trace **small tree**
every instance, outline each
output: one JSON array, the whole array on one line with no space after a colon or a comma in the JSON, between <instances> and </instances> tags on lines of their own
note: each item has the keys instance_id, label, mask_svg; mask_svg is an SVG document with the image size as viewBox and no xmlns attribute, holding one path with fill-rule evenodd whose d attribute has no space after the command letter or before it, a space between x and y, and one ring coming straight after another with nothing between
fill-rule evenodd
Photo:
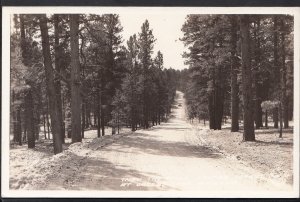
<instances>
[{"instance_id":1,"label":"small tree","mask_svg":"<svg viewBox=\"0 0 300 202\"><path fill-rule=\"evenodd\" d=\"M277 101L272 101L268 100L261 103L261 105L262 109L265 114L265 126L268 127L268 110L269 112L275 109L278 109L279 108L280 125L280 136L278 137L282 138L282 115L281 102Z\"/></svg>"},{"instance_id":2,"label":"small tree","mask_svg":"<svg viewBox=\"0 0 300 202\"><path fill-rule=\"evenodd\" d=\"M114 108L111 113L112 117L112 118L108 124L112 127L112 135L116 134L115 133L115 129L117 128L119 135L120 127L126 123L123 121L125 116L124 110L125 106L124 96L123 96L121 91L119 89L116 93L116 94L112 103L112 104Z\"/></svg>"}]
</instances>

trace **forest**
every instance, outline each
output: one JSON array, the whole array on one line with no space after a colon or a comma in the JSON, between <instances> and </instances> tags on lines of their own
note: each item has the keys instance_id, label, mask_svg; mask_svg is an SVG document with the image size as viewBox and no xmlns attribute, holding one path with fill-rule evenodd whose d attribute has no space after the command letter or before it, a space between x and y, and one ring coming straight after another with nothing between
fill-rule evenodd
<instances>
[{"instance_id":1,"label":"forest","mask_svg":"<svg viewBox=\"0 0 300 202\"><path fill-rule=\"evenodd\" d=\"M123 126L135 132L139 128L146 129L168 120L177 90L182 91L185 95L188 117L192 122L194 119L208 121L210 129L221 130L223 121L230 120L232 133L243 129L243 141L255 141L255 130L264 127L268 128L268 118L272 117L275 128L279 128L280 138L282 134L282 128L289 128L289 120L293 120L293 17L288 15L187 15L185 22L182 26L183 37L180 39L188 50L182 54L189 68L180 71L164 67L163 52L152 53L156 39L147 19L141 26L140 32L131 36L125 43L122 34L123 29L118 14L93 15L73 14L34 15L30 14L15 14L12 18L14 25L11 35L11 126L12 142L19 144L27 143L29 148L34 148L42 127L45 139L53 139L54 154L60 153L66 138L71 138L72 143L81 142L86 130L97 129L97 138L105 135L105 128L110 127L112 135L118 133Z\"/></svg>"},{"instance_id":2,"label":"forest","mask_svg":"<svg viewBox=\"0 0 300 202\"><path fill-rule=\"evenodd\" d=\"M243 128L243 141L255 141L255 129L268 128L268 119L271 118L275 128L279 128L280 137L282 137L282 128L289 128L289 121L293 119L293 32L293 17L289 15L188 15L182 29L184 35L181 39L188 49L183 55L190 69L184 69L181 73L180 90L185 93L188 116L191 120L195 119L204 121L209 120L209 129L221 130L222 125L227 119L231 119L231 131L236 132Z\"/></svg>"},{"instance_id":3,"label":"forest","mask_svg":"<svg viewBox=\"0 0 300 202\"><path fill-rule=\"evenodd\" d=\"M3 152L9 160L5 165L9 166L9 173L4 174L10 190L38 190L169 191L203 194L212 193L219 197L221 193L232 196L263 196L295 196L298 164L295 154L294 133L294 71L294 13L273 15L259 14L207 14L171 13L167 8L165 13L160 10L147 13L88 14L14 14L9 17L11 26L10 32L10 117L9 152ZM82 192L71 192L82 196Z\"/></svg>"},{"instance_id":4,"label":"forest","mask_svg":"<svg viewBox=\"0 0 300 202\"><path fill-rule=\"evenodd\" d=\"M11 31L11 104L10 108L12 142L20 145L27 143L29 148L34 148L42 128L45 139L53 139L54 154L60 153L66 138L71 138L72 143L83 141L85 131L92 129L97 129L97 137L105 136L105 128L110 127L112 135L118 133L121 127L126 127L134 131L140 128L146 129L167 120L175 96L177 81L181 73L171 68L164 68L163 52L152 53L156 39L147 19L142 25L140 32L131 36L124 44L122 34L123 27L117 14L92 15L69 14L57 14L51 15L41 14L37 15L31 14L15 14L12 18L14 25Z\"/></svg>"}]
</instances>

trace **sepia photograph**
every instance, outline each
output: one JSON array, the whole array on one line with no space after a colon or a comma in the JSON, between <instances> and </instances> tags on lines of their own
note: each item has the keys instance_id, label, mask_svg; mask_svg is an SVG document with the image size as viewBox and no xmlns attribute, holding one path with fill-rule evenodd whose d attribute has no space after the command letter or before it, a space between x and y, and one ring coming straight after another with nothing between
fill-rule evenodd
<instances>
[{"instance_id":1,"label":"sepia photograph","mask_svg":"<svg viewBox=\"0 0 300 202\"><path fill-rule=\"evenodd\" d=\"M299 8L178 8L84 7L37 7L31 8L7 7L3 9L2 54L2 137L1 145L2 171L1 175L2 195L10 197L108 197L150 197L299 197Z\"/></svg>"}]
</instances>

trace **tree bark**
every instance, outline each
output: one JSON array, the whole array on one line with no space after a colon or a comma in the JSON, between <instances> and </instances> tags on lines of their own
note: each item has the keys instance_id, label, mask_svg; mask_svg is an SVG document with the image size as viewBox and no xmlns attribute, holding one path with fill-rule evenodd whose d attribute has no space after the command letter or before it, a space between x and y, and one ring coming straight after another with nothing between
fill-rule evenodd
<instances>
[{"instance_id":1,"label":"tree bark","mask_svg":"<svg viewBox=\"0 0 300 202\"><path fill-rule=\"evenodd\" d=\"M41 14L40 17L40 23L39 21L41 31L42 45L44 61L45 71L46 78L47 92L49 99L49 108L51 120L53 139L54 150L54 154L56 154L62 152L62 139L60 133L61 129L59 123L59 112L58 114L59 108L57 102L57 97L55 88L54 81L53 69L51 59L50 48L48 31L47 22L47 18L45 14Z\"/></svg>"},{"instance_id":2,"label":"tree bark","mask_svg":"<svg viewBox=\"0 0 300 202\"><path fill-rule=\"evenodd\" d=\"M213 94L212 94L208 96L208 100L209 114L209 125L210 129L214 129L215 127L214 111L215 109L214 110L214 106L213 102L214 98Z\"/></svg>"},{"instance_id":3,"label":"tree bark","mask_svg":"<svg viewBox=\"0 0 300 202\"><path fill-rule=\"evenodd\" d=\"M232 16L231 19L231 40L230 38L231 46L231 120L231 131L236 133L239 129L239 99L238 92L239 90L237 80L237 76L239 68L238 66L237 57L237 25L238 27L236 16Z\"/></svg>"},{"instance_id":4,"label":"tree bark","mask_svg":"<svg viewBox=\"0 0 300 202\"><path fill-rule=\"evenodd\" d=\"M268 110L266 110L265 113L265 127L268 128Z\"/></svg>"},{"instance_id":5,"label":"tree bark","mask_svg":"<svg viewBox=\"0 0 300 202\"><path fill-rule=\"evenodd\" d=\"M91 124L90 120L91 120L90 116L91 112L90 104L87 100L86 105L86 111L85 115L87 116L85 116L86 122L85 120L86 123L85 128L89 128Z\"/></svg>"},{"instance_id":6,"label":"tree bark","mask_svg":"<svg viewBox=\"0 0 300 202\"><path fill-rule=\"evenodd\" d=\"M134 109L131 105L131 131L135 131L135 116Z\"/></svg>"},{"instance_id":7,"label":"tree bark","mask_svg":"<svg viewBox=\"0 0 300 202\"><path fill-rule=\"evenodd\" d=\"M261 106L262 100L259 96L258 94L259 94L259 90L257 90L257 88L260 88L257 85L258 85L260 84L256 84L256 94L257 95L255 101L255 114L254 112L255 118L255 125L256 129L258 129L263 126L262 123L262 116L263 114Z\"/></svg>"},{"instance_id":8,"label":"tree bark","mask_svg":"<svg viewBox=\"0 0 300 202\"><path fill-rule=\"evenodd\" d=\"M246 141L255 141L254 125L253 112L253 104L252 97L253 99L252 90L252 77L251 66L250 49L249 16L247 15L241 15L240 18L240 23L241 41L242 63L242 87L243 91L242 96L243 96L244 116L244 125L243 140Z\"/></svg>"},{"instance_id":9,"label":"tree bark","mask_svg":"<svg viewBox=\"0 0 300 202\"><path fill-rule=\"evenodd\" d=\"M102 136L105 136L105 119L104 121L105 117L104 114L105 116L104 108L103 110L102 105L100 105L100 113L101 117L100 115L101 121L101 126Z\"/></svg>"},{"instance_id":10,"label":"tree bark","mask_svg":"<svg viewBox=\"0 0 300 202\"><path fill-rule=\"evenodd\" d=\"M281 65L281 96L282 108L283 112L282 116L284 124L284 128L288 128L289 127L288 112L288 98L286 92L286 71L285 58L286 60L285 43L285 35L284 31L285 27L284 21L285 20L281 19L281 60L282 58Z\"/></svg>"},{"instance_id":11,"label":"tree bark","mask_svg":"<svg viewBox=\"0 0 300 202\"><path fill-rule=\"evenodd\" d=\"M59 42L59 36L61 32L61 28L59 26L59 14L54 14L54 36L55 44L54 48L55 52L55 70L59 73L61 74L61 70L62 62L61 63L62 57L62 49ZM61 86L60 77L59 79L56 75L55 80L55 87L57 96L57 100L59 119L60 134L63 144L65 141L65 137L63 123L62 105L61 96Z\"/></svg>"},{"instance_id":12,"label":"tree bark","mask_svg":"<svg viewBox=\"0 0 300 202\"><path fill-rule=\"evenodd\" d=\"M258 129L263 126L263 122L262 117L263 114L261 106L262 100L262 84L260 83L260 79L261 73L259 67L260 62L261 64L261 58L260 39L258 33L259 35L260 27L260 21L259 17L256 18L258 18L255 23L256 27L254 31L255 48L254 52L255 66L254 75L255 95L255 113L254 111L255 119L255 123L256 129Z\"/></svg>"},{"instance_id":13,"label":"tree bark","mask_svg":"<svg viewBox=\"0 0 300 202\"><path fill-rule=\"evenodd\" d=\"M34 148L35 146L35 130L34 117L33 108L34 110L32 91L32 87L31 83L27 80L24 82L29 85L29 89L26 90L24 99L25 109L25 116L26 130L28 138L28 148ZM25 30L24 15L20 13L20 22L21 42L21 46L23 63L28 66L28 62L26 59L27 54L26 53L27 49L26 44Z\"/></svg>"},{"instance_id":14,"label":"tree bark","mask_svg":"<svg viewBox=\"0 0 300 202\"><path fill-rule=\"evenodd\" d=\"M97 96L99 96L99 92L97 90L95 93L96 95L94 97L93 113L93 120L94 124L93 125L98 127L97 122L98 124L98 122L97 118L99 117L98 113L99 115L98 106L99 108L97 100L98 101L99 101L99 97Z\"/></svg>"},{"instance_id":15,"label":"tree bark","mask_svg":"<svg viewBox=\"0 0 300 202\"><path fill-rule=\"evenodd\" d=\"M17 142L18 138L18 131L17 114L17 107L15 103L16 99L16 95L14 90L12 90L11 95L11 104L12 102L11 106L12 116L13 134L13 142Z\"/></svg>"},{"instance_id":16,"label":"tree bark","mask_svg":"<svg viewBox=\"0 0 300 202\"><path fill-rule=\"evenodd\" d=\"M46 122L45 113L43 113L43 122L44 134L44 138L47 139L46 125Z\"/></svg>"},{"instance_id":17,"label":"tree bark","mask_svg":"<svg viewBox=\"0 0 300 202\"><path fill-rule=\"evenodd\" d=\"M30 89L28 89L25 95L25 117L27 121L26 120L27 129L28 147L29 148L34 148L35 146L35 139L34 124L33 108L33 103L32 90Z\"/></svg>"},{"instance_id":18,"label":"tree bark","mask_svg":"<svg viewBox=\"0 0 300 202\"><path fill-rule=\"evenodd\" d=\"M222 70L221 66L218 66L217 70L217 74L216 93L216 99L215 97L216 103L215 102L216 106L215 104L216 113L215 117L216 121L216 130L221 130L222 124L223 115L224 107L224 91L225 93L224 86L225 81L224 78L224 72L222 72Z\"/></svg>"},{"instance_id":19,"label":"tree bark","mask_svg":"<svg viewBox=\"0 0 300 202\"><path fill-rule=\"evenodd\" d=\"M97 127L97 137L100 138L101 136L101 120L100 116L101 118L101 113L100 109L101 105L99 101L100 101L100 96L101 98L100 94L100 90L98 90L97 93L98 103L97 101L96 108L97 108L96 111L96 116L94 117L97 117L97 125L96 123Z\"/></svg>"},{"instance_id":20,"label":"tree bark","mask_svg":"<svg viewBox=\"0 0 300 202\"><path fill-rule=\"evenodd\" d=\"M86 122L85 123L86 119L85 118L86 114L85 116L86 110L86 106L83 100L82 105L82 124L81 131L82 129L81 134L83 139L84 137L84 133Z\"/></svg>"},{"instance_id":21,"label":"tree bark","mask_svg":"<svg viewBox=\"0 0 300 202\"><path fill-rule=\"evenodd\" d=\"M35 109L33 110L35 111L34 115L35 119L34 118L35 122L34 120L35 126L34 124L35 130L35 139L38 140L39 140L40 127L40 123L41 109L42 105L41 100L42 99L36 98L33 99L38 99L38 103ZM41 93L40 86L38 84L37 89L38 92L40 96Z\"/></svg>"},{"instance_id":22,"label":"tree bark","mask_svg":"<svg viewBox=\"0 0 300 202\"><path fill-rule=\"evenodd\" d=\"M49 113L49 103L47 100L47 106L46 117L47 125L48 139L50 139L50 128Z\"/></svg>"},{"instance_id":23,"label":"tree bark","mask_svg":"<svg viewBox=\"0 0 300 202\"><path fill-rule=\"evenodd\" d=\"M80 85L80 73L79 52L79 39L78 35L79 29L79 15L77 14L71 14L70 17L70 30L71 52L71 123L72 131L71 129L72 135L72 143L76 142L80 142L82 141L81 132L81 110Z\"/></svg>"},{"instance_id":24,"label":"tree bark","mask_svg":"<svg viewBox=\"0 0 300 202\"><path fill-rule=\"evenodd\" d=\"M273 109L273 116L274 128L278 128L278 115L279 111L278 113L278 107L277 107Z\"/></svg>"},{"instance_id":25,"label":"tree bark","mask_svg":"<svg viewBox=\"0 0 300 202\"><path fill-rule=\"evenodd\" d=\"M279 108L279 119L280 125L279 134L279 138L282 138L282 130L283 126L282 115L282 105L280 101Z\"/></svg>"},{"instance_id":26,"label":"tree bark","mask_svg":"<svg viewBox=\"0 0 300 202\"><path fill-rule=\"evenodd\" d=\"M100 92L99 97L100 95L99 103L100 101L99 106L99 110L100 116L98 117L100 122L101 122L101 128L102 136L105 136L105 111L103 107L104 103L104 94L103 96L104 89L104 85L105 85L103 77L101 77L101 81Z\"/></svg>"},{"instance_id":27,"label":"tree bark","mask_svg":"<svg viewBox=\"0 0 300 202\"><path fill-rule=\"evenodd\" d=\"M278 85L280 82L280 70L278 62L279 58L278 53L278 20L276 14L273 19L274 23L273 32L274 52L273 51L274 61L274 89L276 90L280 88L280 85ZM274 128L278 128L278 116L279 110L278 112L278 107L277 107L273 109L273 116ZM275 93L277 92L279 91L275 91Z\"/></svg>"},{"instance_id":28,"label":"tree bark","mask_svg":"<svg viewBox=\"0 0 300 202\"><path fill-rule=\"evenodd\" d=\"M224 100L224 91L222 82L223 82L222 78L222 73L220 69L220 67L216 67L215 69L214 67L213 73L211 78L213 81L213 89L209 96L209 113L210 129L219 130L221 130L222 120L223 116Z\"/></svg>"},{"instance_id":29,"label":"tree bark","mask_svg":"<svg viewBox=\"0 0 300 202\"><path fill-rule=\"evenodd\" d=\"M16 111L16 119L17 123L16 125L17 129L16 127L17 133L16 131L17 135L17 139L16 140L21 147L22 143L22 129L21 124L22 126L21 119L21 110L19 106Z\"/></svg>"}]
</instances>

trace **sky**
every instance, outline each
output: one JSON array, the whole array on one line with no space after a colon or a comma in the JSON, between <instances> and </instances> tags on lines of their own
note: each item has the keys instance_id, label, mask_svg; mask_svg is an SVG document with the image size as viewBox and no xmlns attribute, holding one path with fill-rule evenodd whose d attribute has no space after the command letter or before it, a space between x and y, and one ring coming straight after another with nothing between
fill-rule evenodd
<instances>
[{"instance_id":1,"label":"sky","mask_svg":"<svg viewBox=\"0 0 300 202\"><path fill-rule=\"evenodd\" d=\"M140 13L132 13L120 14L120 21L123 28L122 37L123 35L124 46L131 35L137 34L141 31L141 27L147 18L148 19L150 27L153 31L153 34L156 39L153 52L153 56L155 56L159 50L162 52L164 61L164 67L182 70L180 69L188 68L188 66L184 64L184 58L181 57L185 49L182 41L178 38L182 38L183 34L181 30L182 26L185 21L186 14L180 13L171 13L169 12L164 14L158 13L151 14L150 12L144 13L138 12ZM13 28L13 24L12 15L11 16L11 21L12 25L11 28Z\"/></svg>"},{"instance_id":2,"label":"sky","mask_svg":"<svg viewBox=\"0 0 300 202\"><path fill-rule=\"evenodd\" d=\"M147 19L149 22L150 27L153 31L153 34L156 39L154 46L154 54L155 56L158 50L162 52L164 60L164 67L167 68L171 67L174 69L183 69L189 67L184 64L184 58L181 57L185 49L182 41L179 40L183 35L181 28L185 20L186 15L184 14L173 13L161 14L140 14L142 13L136 14L132 13L130 14L120 14L120 20L123 27L123 32L122 32L124 43L124 45L131 35L139 33L141 30L142 23Z\"/></svg>"}]
</instances>

